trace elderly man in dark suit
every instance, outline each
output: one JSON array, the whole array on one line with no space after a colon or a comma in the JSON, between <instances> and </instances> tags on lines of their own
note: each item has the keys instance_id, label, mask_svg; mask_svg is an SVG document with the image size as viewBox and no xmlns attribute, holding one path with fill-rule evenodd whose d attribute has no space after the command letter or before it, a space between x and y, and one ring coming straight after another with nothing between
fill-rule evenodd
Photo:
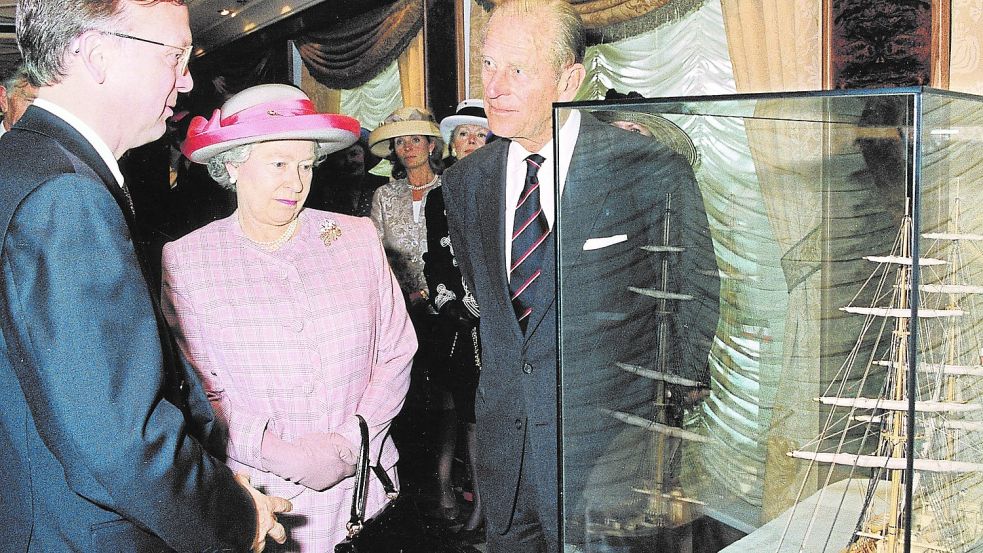
<instances>
[{"instance_id":1,"label":"elderly man in dark suit","mask_svg":"<svg viewBox=\"0 0 983 553\"><path fill-rule=\"evenodd\" d=\"M263 496L205 451L212 438L214 416L199 381L177 353L145 277L147 269L132 241L133 211L117 161L126 150L161 137L178 93L190 90L193 82L186 69L192 43L187 8L177 1L20 0L17 7L17 35L30 81L39 88L36 102L0 141L0 328L0 519L0 541L5 551L182 552L263 550L267 534L282 543L286 537L274 514L289 509L287 500Z\"/></svg>"},{"instance_id":2,"label":"elderly man in dark suit","mask_svg":"<svg viewBox=\"0 0 983 553\"><path fill-rule=\"evenodd\" d=\"M674 372L706 379L707 356L717 320L718 278L704 209L690 166L682 157L649 138L603 124L586 113L567 111L558 122L559 145L553 145L552 102L572 101L583 80L584 35L581 20L567 2L556 0L507 0L494 7L482 44L484 99L491 132L507 139L485 146L444 173L444 190L452 244L466 280L481 308L482 371L476 402L480 486L486 499L489 551L559 551L558 490L563 489L564 520L582 521L593 513L639 504L632 488L642 467L647 432L610 416L617 411L649 419L656 396L657 383L622 369L621 365L653 368L659 364L658 329L663 328L671 341ZM629 288L666 290L693 298L662 320L668 309ZM562 484L557 483L557 359L562 358ZM566 524L565 543L584 543L583 525ZM557 335L558 308L563 329L561 341Z\"/></svg>"}]
</instances>

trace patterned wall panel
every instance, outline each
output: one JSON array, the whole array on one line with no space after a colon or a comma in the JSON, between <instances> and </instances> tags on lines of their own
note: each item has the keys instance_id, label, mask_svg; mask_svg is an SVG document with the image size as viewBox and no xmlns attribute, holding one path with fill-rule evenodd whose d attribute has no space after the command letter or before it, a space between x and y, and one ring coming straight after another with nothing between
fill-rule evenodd
<instances>
[{"instance_id":1,"label":"patterned wall panel","mask_svg":"<svg viewBox=\"0 0 983 553\"><path fill-rule=\"evenodd\" d=\"M950 64L950 89L983 95L983 0L951 0L952 19Z\"/></svg>"},{"instance_id":2,"label":"patterned wall panel","mask_svg":"<svg viewBox=\"0 0 983 553\"><path fill-rule=\"evenodd\" d=\"M933 6L931 0L833 0L830 4L828 24L830 49L829 82L832 88L857 88L928 85L932 83Z\"/></svg>"}]
</instances>

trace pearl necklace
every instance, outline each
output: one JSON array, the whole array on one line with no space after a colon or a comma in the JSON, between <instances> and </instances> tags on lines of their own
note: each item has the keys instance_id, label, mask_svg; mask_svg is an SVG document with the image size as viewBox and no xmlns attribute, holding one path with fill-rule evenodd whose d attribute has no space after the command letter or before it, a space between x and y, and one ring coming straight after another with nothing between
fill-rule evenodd
<instances>
[{"instance_id":1,"label":"pearl necklace","mask_svg":"<svg viewBox=\"0 0 983 553\"><path fill-rule=\"evenodd\" d=\"M239 219L240 228L243 228L243 235L251 242L265 251L272 252L281 248L293 235L299 224L299 216L294 218L287 226L283 234L274 240L265 242L252 239L246 234L242 224L241 216L240 214Z\"/></svg>"},{"instance_id":2,"label":"pearl necklace","mask_svg":"<svg viewBox=\"0 0 983 553\"><path fill-rule=\"evenodd\" d=\"M440 175L434 175L433 179L429 182L421 185L414 185L410 182L407 176L407 183L409 188L414 191L418 191L425 190L431 188L436 185L436 184L439 179Z\"/></svg>"}]
</instances>

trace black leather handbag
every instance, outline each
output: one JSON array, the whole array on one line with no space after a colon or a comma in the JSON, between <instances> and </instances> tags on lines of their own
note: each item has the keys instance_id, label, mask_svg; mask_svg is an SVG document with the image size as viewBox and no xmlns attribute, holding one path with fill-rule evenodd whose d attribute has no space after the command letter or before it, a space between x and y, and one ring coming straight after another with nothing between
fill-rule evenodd
<instances>
[{"instance_id":1,"label":"black leather handbag","mask_svg":"<svg viewBox=\"0 0 983 553\"><path fill-rule=\"evenodd\" d=\"M478 553L477 549L449 539L445 529L428 523L410 497L400 495L385 470L377 464L370 467L369 456L369 435L367 423L360 415L356 415L360 426L361 440L359 456L356 468L351 517L347 524L348 538L335 546L334 553ZM380 512L370 519L365 518L368 484L372 473L380 480L383 488L390 501Z\"/></svg>"},{"instance_id":2,"label":"black leather handbag","mask_svg":"<svg viewBox=\"0 0 983 553\"><path fill-rule=\"evenodd\" d=\"M361 433L361 445L355 475L355 483L350 520L347 524L348 538L335 546L334 553L431 553L441 550L427 534L427 529L415 505L406 497L401 497L384 469L377 465L369 466L369 436L367 424L361 415L357 415ZM379 479L390 501L383 510L370 519L365 518L368 484L371 473Z\"/></svg>"}]
</instances>

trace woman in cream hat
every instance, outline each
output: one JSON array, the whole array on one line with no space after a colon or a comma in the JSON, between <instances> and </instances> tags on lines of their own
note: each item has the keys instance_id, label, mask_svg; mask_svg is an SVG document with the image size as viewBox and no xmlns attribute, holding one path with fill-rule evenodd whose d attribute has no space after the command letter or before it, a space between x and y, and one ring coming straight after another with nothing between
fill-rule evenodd
<instances>
[{"instance_id":1,"label":"woman in cream hat","mask_svg":"<svg viewBox=\"0 0 983 553\"><path fill-rule=\"evenodd\" d=\"M429 110L419 107L408 106L393 111L369 136L371 152L390 161L394 180L378 188L375 193L370 217L375 224L407 304L420 346L413 367L413 385L403 416L415 419L424 414L431 395L430 384L433 376L445 368L438 363L445 345L437 343L441 336L436 313L430 300L424 272L424 254L428 251L426 207L441 183L443 143L439 129ZM404 443L419 443L423 441L419 421L410 424L397 426L400 432L396 437ZM449 520L457 517L457 505L454 493L449 491L440 497L440 515ZM431 467L420 467L428 472Z\"/></svg>"},{"instance_id":2,"label":"woman in cream hat","mask_svg":"<svg viewBox=\"0 0 983 553\"><path fill-rule=\"evenodd\" d=\"M398 454L387 430L405 399L416 341L395 280L373 227L366 219L302 208L311 184L312 168L323 155L349 146L358 138L359 122L344 116L318 113L304 92L287 85L257 85L233 96L208 120L198 116L191 122L183 151L193 162L205 163L217 182L235 190L238 206L234 215L210 224L164 247L162 297L164 312L182 351L201 377L220 423L227 429L227 464L273 495L291 498L294 516L280 516L292 539L273 551L325 552L344 538L351 505L354 465L361 437L355 413L363 416L370 426L372 464L378 463L394 477ZM378 480L370 482L367 512L377 511L387 501Z\"/></svg>"},{"instance_id":3,"label":"woman in cream hat","mask_svg":"<svg viewBox=\"0 0 983 553\"><path fill-rule=\"evenodd\" d=\"M424 206L429 192L440 186L440 174L443 169L441 158L443 146L438 128L429 111L423 108L405 107L392 112L369 136L371 152L392 162L392 175L395 180L379 188L375 194L371 215L388 254L390 262L413 312L426 304L427 294L423 271L423 253L427 250Z\"/></svg>"},{"instance_id":4,"label":"woman in cream hat","mask_svg":"<svg viewBox=\"0 0 983 553\"><path fill-rule=\"evenodd\" d=\"M437 478L442 505L451 504L447 499L455 496L452 489L454 459L458 449L458 430L460 426L470 475L476 474L475 396L480 370L480 346L478 332L478 310L476 300L464 284L450 239L442 189L437 189L431 193L426 209L428 246L425 271L432 302L442 322L441 329L449 346L443 350L441 364L448 367L433 379L443 390L437 465ZM463 159L484 145L490 133L481 99L466 99L459 104L456 113L441 120L440 129L452 156L444 160L447 165ZM472 493L471 510L461 529L463 537L480 540L483 515L478 485L472 477ZM456 514L453 507L448 514Z\"/></svg>"},{"instance_id":5,"label":"woman in cream hat","mask_svg":"<svg viewBox=\"0 0 983 553\"><path fill-rule=\"evenodd\" d=\"M439 129L427 109L415 107L404 107L393 112L370 134L369 143L373 154L390 160L393 164L392 175L395 180L376 190L371 215L388 254L390 263L411 308L411 315L426 306L427 295L423 269L423 253L427 251L425 208L428 193L440 186L440 174L444 168L441 159L443 147Z\"/></svg>"}]
</instances>

